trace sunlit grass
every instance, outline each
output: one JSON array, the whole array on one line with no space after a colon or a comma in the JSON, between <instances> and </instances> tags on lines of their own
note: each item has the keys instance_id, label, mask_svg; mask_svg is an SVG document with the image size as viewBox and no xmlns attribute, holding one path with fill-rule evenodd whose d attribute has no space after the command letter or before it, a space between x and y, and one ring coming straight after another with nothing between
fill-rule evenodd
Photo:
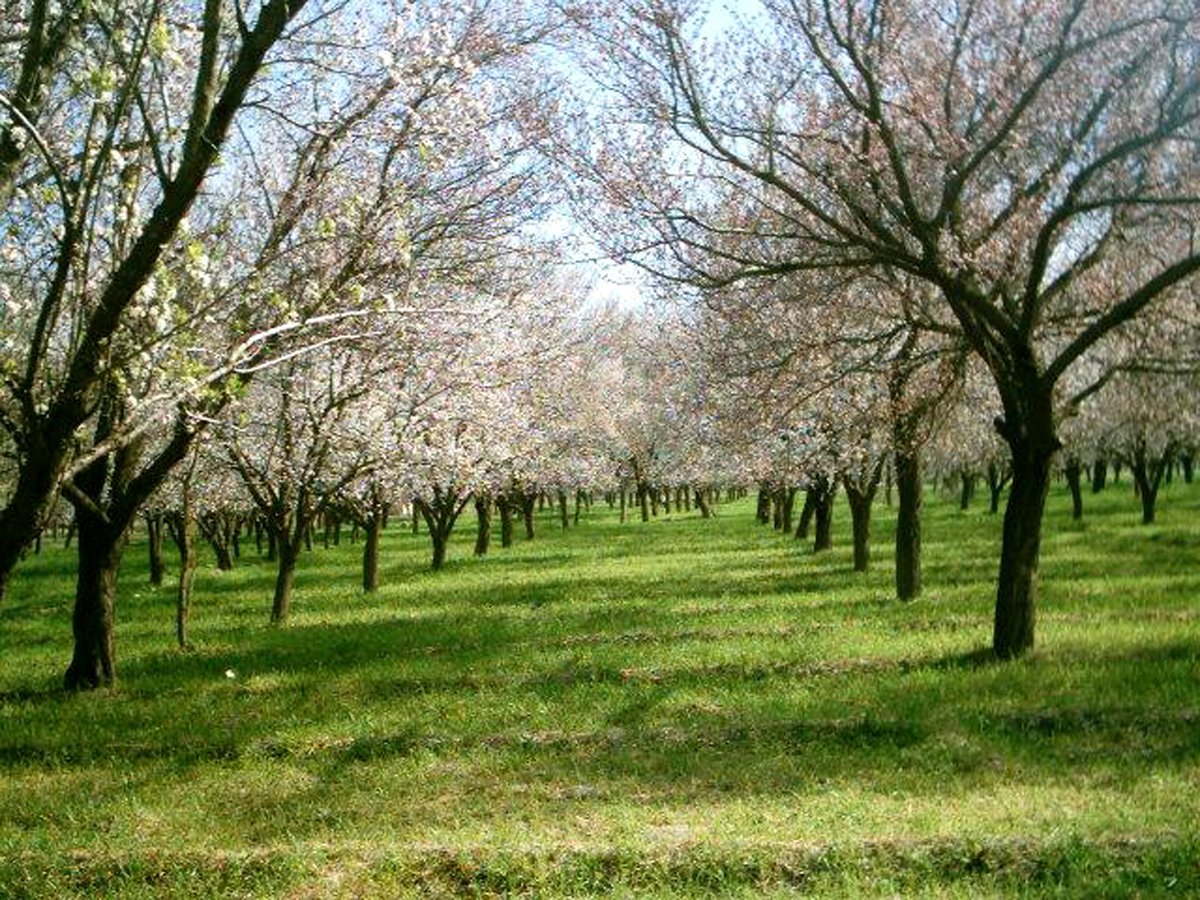
<instances>
[{"instance_id":1,"label":"sunlit grass","mask_svg":"<svg viewBox=\"0 0 1200 900\"><path fill-rule=\"evenodd\" d=\"M368 599L358 591L358 547L348 543L303 557L290 624L268 626L273 567L250 553L230 574L203 567L197 579L192 652L173 649L173 591L147 586L143 545L131 545L119 592L119 688L90 696L65 696L56 687L69 656L71 555L55 547L26 561L0 614L0 896L347 896L414 893L682 896L704 893L753 896L812 891L834 895L1176 894L1200 889L1200 485L1165 487L1158 525L1144 528L1127 484L1088 498L1084 523L1071 522L1066 494L1055 491L1046 522L1037 650L1027 659L1003 665L986 661L1000 518L932 494L926 503L926 596L906 606L891 599L890 510L878 504L873 571L852 573L846 510L839 509L839 547L826 555L754 523L749 502L722 506L715 521L682 514L623 525L599 505L579 528L563 533L546 511L538 540L470 559L471 522L464 519L445 572L427 572L428 543L397 521L385 535L381 591Z\"/></svg>"}]
</instances>

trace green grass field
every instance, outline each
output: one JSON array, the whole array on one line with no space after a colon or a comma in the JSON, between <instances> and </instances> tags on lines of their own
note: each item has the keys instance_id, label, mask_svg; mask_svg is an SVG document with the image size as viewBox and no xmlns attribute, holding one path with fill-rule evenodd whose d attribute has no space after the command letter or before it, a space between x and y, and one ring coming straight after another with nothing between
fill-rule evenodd
<instances>
[{"instance_id":1,"label":"green grass field","mask_svg":"<svg viewBox=\"0 0 1200 900\"><path fill-rule=\"evenodd\" d=\"M57 690L70 653L71 554L55 547L25 561L0 612L0 897L331 897L424 895L655 896L920 895L1188 896L1200 894L1200 484L1164 487L1158 525L1143 527L1127 480L1087 502L1085 522L1072 524L1064 488L1056 486L1046 521L1037 651L1015 664L987 660L1000 521L979 504L962 514L950 498L927 495L925 596L907 607L891 599L890 510L877 504L873 572L851 572L848 511L837 510L837 550L820 555L753 522L750 500L724 506L712 522L688 514L623 525L599 505L578 529L558 531L547 509L538 540L470 559L473 520L465 516L445 572L427 572L428 541L396 523L386 533L379 595L361 595L356 545L304 555L290 624L268 626L273 565L250 555L230 574L203 567L197 579L191 653L173 649L173 589L148 587L143 543L130 545L119 591L117 690L75 697Z\"/></svg>"}]
</instances>

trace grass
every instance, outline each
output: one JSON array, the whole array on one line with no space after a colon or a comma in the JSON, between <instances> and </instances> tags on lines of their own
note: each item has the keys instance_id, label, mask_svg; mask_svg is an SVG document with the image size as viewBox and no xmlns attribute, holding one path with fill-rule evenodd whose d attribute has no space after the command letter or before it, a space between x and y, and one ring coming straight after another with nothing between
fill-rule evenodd
<instances>
[{"instance_id":1,"label":"grass","mask_svg":"<svg viewBox=\"0 0 1200 900\"><path fill-rule=\"evenodd\" d=\"M358 591L358 548L347 543L303 557L290 624L268 627L273 566L250 555L230 574L204 566L197 577L192 652L172 648L173 592L147 586L143 544L132 544L121 579L118 618L119 687L90 696L66 696L57 687L69 655L72 556L55 547L25 561L0 614L0 897L61 897L505 895L722 896L1183 896L1200 889L1200 486L1165 487L1157 526L1143 527L1127 483L1088 498L1084 523L1071 523L1066 492L1056 488L1047 514L1037 651L1015 664L986 659L1000 519L934 495L926 499L926 595L906 607L891 599L890 510L878 504L874 571L851 572L848 511L838 508L838 549L819 556L753 522L750 501L723 506L713 522L682 514L623 526L602 506L565 534L545 511L538 540L470 559L471 523L465 520L445 572L427 573L428 542L395 523L385 536L381 592L367 599Z\"/></svg>"}]
</instances>

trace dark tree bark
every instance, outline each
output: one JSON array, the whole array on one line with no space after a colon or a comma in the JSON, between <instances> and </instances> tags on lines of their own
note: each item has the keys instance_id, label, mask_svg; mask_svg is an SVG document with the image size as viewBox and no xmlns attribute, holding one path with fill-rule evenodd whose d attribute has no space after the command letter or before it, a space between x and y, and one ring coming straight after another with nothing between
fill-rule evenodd
<instances>
[{"instance_id":1,"label":"dark tree bark","mask_svg":"<svg viewBox=\"0 0 1200 900\"><path fill-rule=\"evenodd\" d=\"M768 486L760 484L757 495L756 506L756 518L760 524L767 524L771 521L770 508L770 492Z\"/></svg>"},{"instance_id":2,"label":"dark tree bark","mask_svg":"<svg viewBox=\"0 0 1200 900\"><path fill-rule=\"evenodd\" d=\"M1186 484L1193 484L1194 475L1195 455L1190 451L1181 455L1180 459L1184 480Z\"/></svg>"},{"instance_id":3,"label":"dark tree bark","mask_svg":"<svg viewBox=\"0 0 1200 900\"><path fill-rule=\"evenodd\" d=\"M466 504L470 499L470 495L460 497L455 490L444 490L439 486L435 486L430 499L419 498L415 501L426 524L431 537L432 551L431 568L436 571L444 567L447 555L448 541L458 517ZM528 500L527 505L532 515L535 495L526 495Z\"/></svg>"},{"instance_id":4,"label":"dark tree bark","mask_svg":"<svg viewBox=\"0 0 1200 900\"><path fill-rule=\"evenodd\" d=\"M994 462L989 462L987 470L987 478L989 490L989 512L993 514L998 513L1001 494L1011 478L1011 470Z\"/></svg>"},{"instance_id":5,"label":"dark tree bark","mask_svg":"<svg viewBox=\"0 0 1200 900\"><path fill-rule=\"evenodd\" d=\"M520 495L521 501L522 514L526 540L533 540L535 537L535 505L537 498L537 493L525 493Z\"/></svg>"},{"instance_id":6,"label":"dark tree bark","mask_svg":"<svg viewBox=\"0 0 1200 900\"><path fill-rule=\"evenodd\" d=\"M372 593L377 591L379 583L379 548L382 532L385 526L389 502L378 482L372 482L362 505L358 507L358 512L355 516L355 532L361 526L365 537L364 541L362 561L362 585L364 593Z\"/></svg>"},{"instance_id":7,"label":"dark tree bark","mask_svg":"<svg viewBox=\"0 0 1200 900\"><path fill-rule=\"evenodd\" d=\"M968 510L975 491L975 475L965 470L960 472L960 511L964 511Z\"/></svg>"},{"instance_id":8,"label":"dark tree bark","mask_svg":"<svg viewBox=\"0 0 1200 900\"><path fill-rule=\"evenodd\" d=\"M370 515L363 524L363 529L365 538L363 548L363 576L362 583L364 593L372 593L377 591L379 582L379 547L382 529L382 517L374 515Z\"/></svg>"},{"instance_id":9,"label":"dark tree bark","mask_svg":"<svg viewBox=\"0 0 1200 900\"><path fill-rule=\"evenodd\" d=\"M156 587L161 586L164 575L164 565L162 549L163 540L164 514L158 511L144 513L144 519L147 528L149 563L149 576L150 584Z\"/></svg>"},{"instance_id":10,"label":"dark tree bark","mask_svg":"<svg viewBox=\"0 0 1200 900\"><path fill-rule=\"evenodd\" d=\"M1083 513L1082 482L1082 466L1080 460L1076 457L1070 457L1064 465L1064 474L1069 487L1072 498L1072 518L1077 521L1082 519Z\"/></svg>"},{"instance_id":11,"label":"dark tree bark","mask_svg":"<svg viewBox=\"0 0 1200 900\"><path fill-rule=\"evenodd\" d=\"M557 493L557 503L562 530L566 530L570 527L566 492L560 489Z\"/></svg>"},{"instance_id":12,"label":"dark tree bark","mask_svg":"<svg viewBox=\"0 0 1200 900\"><path fill-rule=\"evenodd\" d=\"M507 494L500 494L496 500L496 505L500 514L501 524L501 543L503 548L511 547L513 543L513 533L514 529L512 505Z\"/></svg>"},{"instance_id":13,"label":"dark tree bark","mask_svg":"<svg viewBox=\"0 0 1200 900\"><path fill-rule=\"evenodd\" d=\"M210 511L199 515L198 522L200 532L214 551L218 569L222 571L229 571L233 569L232 542L232 533L236 519L233 514L226 511Z\"/></svg>"},{"instance_id":14,"label":"dark tree bark","mask_svg":"<svg viewBox=\"0 0 1200 900\"><path fill-rule=\"evenodd\" d=\"M895 477L898 499L898 505L895 542L896 558L895 582L898 599L905 602L915 599L920 595L922 588L922 567L921 563L923 488L919 453L915 448L905 451L896 450L895 455Z\"/></svg>"},{"instance_id":15,"label":"dark tree bark","mask_svg":"<svg viewBox=\"0 0 1200 900\"><path fill-rule=\"evenodd\" d=\"M270 620L274 624L282 624L289 616L293 593L295 572L301 543L308 528L302 528L299 534L285 532L276 535L277 557L278 564Z\"/></svg>"},{"instance_id":16,"label":"dark tree bark","mask_svg":"<svg viewBox=\"0 0 1200 900\"><path fill-rule=\"evenodd\" d=\"M712 517L712 511L705 497L703 488L695 488L693 493L696 505L703 519L708 519Z\"/></svg>"},{"instance_id":17,"label":"dark tree bark","mask_svg":"<svg viewBox=\"0 0 1200 900\"><path fill-rule=\"evenodd\" d=\"M815 488L811 485L805 489L805 497L795 534L796 540L806 540L809 536L813 517L816 510L817 498Z\"/></svg>"},{"instance_id":18,"label":"dark tree bark","mask_svg":"<svg viewBox=\"0 0 1200 900\"><path fill-rule=\"evenodd\" d=\"M1043 515L1052 472L1052 458L1061 446L1055 431L1053 386L1046 384L1037 368L1032 350L1019 355L1015 369L997 380L1005 413L995 424L1011 450L1012 482L1005 513L993 632L993 651L998 658L1007 659L1020 656L1034 646L1037 581Z\"/></svg>"},{"instance_id":19,"label":"dark tree bark","mask_svg":"<svg viewBox=\"0 0 1200 900\"><path fill-rule=\"evenodd\" d=\"M64 675L64 686L70 690L91 689L113 684L116 673L113 632L115 595L118 572L128 533L141 508L189 449L195 433L178 420L170 440L143 464L144 441L139 439L119 447L112 454L92 460L65 488L73 507L78 530L78 565L73 621L74 648L72 660ZM104 441L124 414L123 403L115 390L106 392L100 408L94 439L97 445Z\"/></svg>"},{"instance_id":20,"label":"dark tree bark","mask_svg":"<svg viewBox=\"0 0 1200 900\"><path fill-rule=\"evenodd\" d=\"M176 595L176 635L178 648L185 651L190 645L189 630L191 602L195 573L198 561L195 542L196 527L191 488L195 456L193 462L183 479L179 509L167 516L167 524L179 554L180 564Z\"/></svg>"},{"instance_id":21,"label":"dark tree bark","mask_svg":"<svg viewBox=\"0 0 1200 900\"><path fill-rule=\"evenodd\" d=\"M786 535L791 535L793 527L795 499L797 491L796 487L787 487L782 493L781 513L780 522L780 530Z\"/></svg>"},{"instance_id":22,"label":"dark tree bark","mask_svg":"<svg viewBox=\"0 0 1200 900\"><path fill-rule=\"evenodd\" d=\"M870 559L870 529L871 509L881 479L883 464L882 459L863 481L858 481L845 475L842 479L851 511L852 519L854 570L862 572L868 571Z\"/></svg>"},{"instance_id":23,"label":"dark tree bark","mask_svg":"<svg viewBox=\"0 0 1200 900\"><path fill-rule=\"evenodd\" d=\"M650 517L648 498L649 490L648 486L644 482L639 482L637 488L637 496L640 509L641 521L644 523L649 521Z\"/></svg>"},{"instance_id":24,"label":"dark tree bark","mask_svg":"<svg viewBox=\"0 0 1200 900\"><path fill-rule=\"evenodd\" d=\"M1106 458L1101 456L1094 461L1092 469L1091 485L1091 489L1094 494L1099 493L1105 488L1107 480L1108 466Z\"/></svg>"},{"instance_id":25,"label":"dark tree bark","mask_svg":"<svg viewBox=\"0 0 1200 900\"><path fill-rule=\"evenodd\" d=\"M477 530L474 555L478 557L486 555L490 546L491 523L491 500L486 494L475 494L474 503L477 519Z\"/></svg>"},{"instance_id":26,"label":"dark tree bark","mask_svg":"<svg viewBox=\"0 0 1200 900\"><path fill-rule=\"evenodd\" d=\"M1148 456L1144 442L1138 441L1129 461L1142 508L1142 524L1154 524L1156 517L1156 502L1158 492L1170 463L1174 452L1169 446L1160 457Z\"/></svg>"},{"instance_id":27,"label":"dark tree bark","mask_svg":"<svg viewBox=\"0 0 1200 900\"><path fill-rule=\"evenodd\" d=\"M832 523L833 508L837 490L837 483L823 476L815 482L814 509L814 521L815 525L814 544L814 553L830 550L833 546Z\"/></svg>"},{"instance_id":28,"label":"dark tree bark","mask_svg":"<svg viewBox=\"0 0 1200 900\"><path fill-rule=\"evenodd\" d=\"M126 536L126 530L112 530L101 519L89 514L78 515L78 558L75 602L73 616L74 654L64 677L64 685L69 690L86 690L111 685L116 678L113 626L117 576Z\"/></svg>"}]
</instances>

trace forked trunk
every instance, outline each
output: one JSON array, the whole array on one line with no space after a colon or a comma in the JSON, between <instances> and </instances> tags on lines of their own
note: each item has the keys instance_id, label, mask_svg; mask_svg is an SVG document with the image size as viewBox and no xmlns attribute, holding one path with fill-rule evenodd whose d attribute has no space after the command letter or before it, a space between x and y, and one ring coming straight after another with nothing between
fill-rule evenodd
<instances>
[{"instance_id":1,"label":"forked trunk","mask_svg":"<svg viewBox=\"0 0 1200 900\"><path fill-rule=\"evenodd\" d=\"M1167 450L1160 458L1148 458L1144 444L1139 442L1130 460L1130 469L1133 474L1142 509L1142 524L1154 524L1156 517L1156 506L1157 494L1171 459L1171 451Z\"/></svg>"}]
</instances>

